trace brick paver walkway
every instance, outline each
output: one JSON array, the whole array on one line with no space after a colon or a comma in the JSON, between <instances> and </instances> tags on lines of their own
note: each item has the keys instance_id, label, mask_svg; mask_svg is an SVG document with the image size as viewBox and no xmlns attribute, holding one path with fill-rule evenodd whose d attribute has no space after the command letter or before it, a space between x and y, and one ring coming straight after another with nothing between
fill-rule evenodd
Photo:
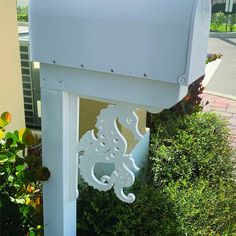
<instances>
[{"instance_id":1,"label":"brick paver walkway","mask_svg":"<svg viewBox=\"0 0 236 236\"><path fill-rule=\"evenodd\" d=\"M231 138L230 139L231 142L233 147L236 148L236 100L232 100L227 98L221 97L218 96L205 93L204 93L202 97L203 99L203 103L205 104L208 102L210 102L206 105L205 105L203 111L207 112L212 111L213 111L219 114L222 118L226 119L229 123L228 128L229 126Z\"/></svg>"}]
</instances>

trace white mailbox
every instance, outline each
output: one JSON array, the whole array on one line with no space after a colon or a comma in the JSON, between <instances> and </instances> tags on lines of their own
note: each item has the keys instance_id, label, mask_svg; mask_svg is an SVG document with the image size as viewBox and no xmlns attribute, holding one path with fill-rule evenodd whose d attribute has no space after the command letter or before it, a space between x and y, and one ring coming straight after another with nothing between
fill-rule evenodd
<instances>
[{"instance_id":1,"label":"white mailbox","mask_svg":"<svg viewBox=\"0 0 236 236\"><path fill-rule=\"evenodd\" d=\"M208 40L211 8L210 0L177 0L173 1L159 0L77 0L36 0L31 2L30 10L31 14L30 20L32 60L51 65L63 66L71 69L72 74L77 77L80 89L83 95L98 99L133 103L146 107L168 108L175 104L187 94L187 86L204 74ZM65 84L71 83L69 77ZM65 80L61 74L60 79Z\"/></svg>"},{"instance_id":2,"label":"white mailbox","mask_svg":"<svg viewBox=\"0 0 236 236\"><path fill-rule=\"evenodd\" d=\"M134 172L139 170L138 161L148 149L149 133L144 134L139 131L138 117L135 112L137 108L141 107L152 112L159 112L165 108L171 107L183 98L187 93L189 85L204 74L210 21L211 5L211 0L75 0L30 0L30 31L31 59L42 63L40 68L42 104L42 120L43 164L48 167L51 172L51 176L48 182L44 184L44 211L45 235L72 236L76 235L75 229L76 223L77 172L79 159L80 174L87 183L102 191L106 191L113 188L118 198L127 203L132 203L135 199L135 195L123 191L134 184L135 177ZM77 97L81 97L104 101L113 104L101 111L96 124L97 131L90 130L78 141L77 123L79 111ZM130 131L137 144L132 151L128 151L126 139L119 128L121 125ZM96 176L95 166L101 163L109 164L114 167L110 173L101 177Z\"/></svg>"}]
</instances>

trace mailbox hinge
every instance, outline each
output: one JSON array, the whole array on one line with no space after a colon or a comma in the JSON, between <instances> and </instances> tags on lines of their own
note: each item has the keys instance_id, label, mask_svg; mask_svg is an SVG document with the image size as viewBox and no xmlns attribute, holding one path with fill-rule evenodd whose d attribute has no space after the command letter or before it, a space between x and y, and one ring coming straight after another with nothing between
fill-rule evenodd
<instances>
[{"instance_id":1,"label":"mailbox hinge","mask_svg":"<svg viewBox=\"0 0 236 236\"><path fill-rule=\"evenodd\" d=\"M178 77L178 81L179 85L184 86L188 86L188 83L185 75L182 75Z\"/></svg>"}]
</instances>

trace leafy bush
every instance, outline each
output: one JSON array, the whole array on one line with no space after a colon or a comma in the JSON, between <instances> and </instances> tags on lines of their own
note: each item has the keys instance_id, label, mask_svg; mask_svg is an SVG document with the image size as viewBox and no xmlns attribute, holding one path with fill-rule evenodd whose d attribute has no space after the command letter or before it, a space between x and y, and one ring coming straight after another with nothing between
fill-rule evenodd
<instances>
[{"instance_id":1,"label":"leafy bush","mask_svg":"<svg viewBox=\"0 0 236 236\"><path fill-rule=\"evenodd\" d=\"M223 55L220 53L218 54L208 54L207 61L206 59L206 64L207 64L214 61L218 59L221 59Z\"/></svg>"},{"instance_id":2,"label":"leafy bush","mask_svg":"<svg viewBox=\"0 0 236 236\"><path fill-rule=\"evenodd\" d=\"M232 158L235 155L229 143L229 136L225 121L221 120L215 113L194 113L183 117L170 117L169 114L162 114L158 120L152 140L150 157L152 164L152 177L155 185L165 189L174 202L174 209L185 233L189 235L232 235L236 234L236 200L234 168L235 164Z\"/></svg>"},{"instance_id":3,"label":"leafy bush","mask_svg":"<svg viewBox=\"0 0 236 236\"><path fill-rule=\"evenodd\" d=\"M172 182L164 189L168 194L170 200L173 204L172 212L174 212L176 219L178 223L175 227L176 233L173 235L183 235L200 236L204 235L209 236L214 236L218 235L227 236L232 236L236 235L236 197L233 183L228 183L220 182L218 186L212 187L208 181L204 180L199 180L194 183L192 183L187 187L185 186L186 182Z\"/></svg>"},{"instance_id":4,"label":"leafy bush","mask_svg":"<svg viewBox=\"0 0 236 236\"><path fill-rule=\"evenodd\" d=\"M232 159L234 155L228 140L229 137L225 122L213 113L204 113L196 112L183 116L165 111L154 117L154 124L150 152L149 167L144 177L139 180L132 190L136 194L137 200L130 205L120 202L111 192L101 193L88 187L82 188L78 203L78 235L163 235L167 236L198 235L227 235L231 236L236 235L236 201L234 167L234 163Z\"/></svg>"},{"instance_id":5,"label":"leafy bush","mask_svg":"<svg viewBox=\"0 0 236 236\"><path fill-rule=\"evenodd\" d=\"M20 22L28 22L28 7L20 7L20 5L17 9L17 20Z\"/></svg>"},{"instance_id":6,"label":"leafy bush","mask_svg":"<svg viewBox=\"0 0 236 236\"><path fill-rule=\"evenodd\" d=\"M128 205L122 202L116 197L112 191L106 192L99 192L89 187L85 187L85 189L81 191L78 202L78 235L97 235L102 236L119 235L130 236L135 235L139 236L144 235L174 235L175 230L174 226L176 222L175 216L172 211L173 205L168 199L165 193L161 189L157 191L155 187L139 181L132 190L136 195L137 198L134 203Z\"/></svg>"},{"instance_id":7,"label":"leafy bush","mask_svg":"<svg viewBox=\"0 0 236 236\"><path fill-rule=\"evenodd\" d=\"M211 27L211 31L216 32L235 32L236 30L236 14L232 13L233 14L226 14L221 11L219 12L215 12L217 13L212 14Z\"/></svg>"},{"instance_id":8,"label":"leafy bush","mask_svg":"<svg viewBox=\"0 0 236 236\"><path fill-rule=\"evenodd\" d=\"M26 235L27 231L32 233L30 235L40 234L43 222L42 219L42 199L41 182L39 181L47 180L49 176L49 172L47 168L41 166L41 157L33 155L31 150L36 140L29 129L21 129L13 133L7 132L3 128L9 124L11 118L9 113L5 112L0 116L0 217L0 234L3 236L22 235Z\"/></svg>"},{"instance_id":9,"label":"leafy bush","mask_svg":"<svg viewBox=\"0 0 236 236\"><path fill-rule=\"evenodd\" d=\"M214 31L219 31L220 26L226 22L226 17L224 13L222 12L218 12L213 14L212 13L211 24L211 30Z\"/></svg>"},{"instance_id":10,"label":"leafy bush","mask_svg":"<svg viewBox=\"0 0 236 236\"><path fill-rule=\"evenodd\" d=\"M236 22L236 14L231 14L229 17L229 28L230 32L236 31L236 26L235 28Z\"/></svg>"},{"instance_id":11,"label":"leafy bush","mask_svg":"<svg viewBox=\"0 0 236 236\"><path fill-rule=\"evenodd\" d=\"M167 113L162 114L158 115L158 121L156 124L151 146L151 157L153 168L156 168L154 178L159 184L163 184L162 180L167 182L176 181L180 178L184 178L190 181L204 177L213 184L216 184L220 175L222 179L232 179L232 161L230 157L234 156L228 140L229 139L228 130L224 121L219 118L213 113L195 113L183 117L173 116ZM165 164L159 168L163 160Z\"/></svg>"}]
</instances>

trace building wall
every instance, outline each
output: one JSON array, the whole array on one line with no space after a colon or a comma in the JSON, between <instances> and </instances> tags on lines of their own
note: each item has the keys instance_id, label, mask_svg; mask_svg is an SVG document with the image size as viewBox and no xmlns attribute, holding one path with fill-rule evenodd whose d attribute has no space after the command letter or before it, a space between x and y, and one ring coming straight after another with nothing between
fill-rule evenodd
<instances>
[{"instance_id":1,"label":"building wall","mask_svg":"<svg viewBox=\"0 0 236 236\"><path fill-rule=\"evenodd\" d=\"M0 113L5 111L9 111L12 115L12 122L8 129L14 130L25 126L24 116L23 97L23 93L21 75L20 64L19 45L17 24L16 7L16 0L0 0Z\"/></svg>"},{"instance_id":2,"label":"building wall","mask_svg":"<svg viewBox=\"0 0 236 236\"><path fill-rule=\"evenodd\" d=\"M86 99L80 99L80 120L79 122L80 126L79 135L80 133L80 138L88 131L94 129L96 130L95 125L97 120L97 116L100 114L101 110L107 107L108 105L107 103L99 102ZM121 127L120 130L122 134L126 139L128 141L128 145L127 149L128 153L132 150L137 143L134 139L133 136L130 131L126 129L123 127ZM139 118L139 129L142 134L146 134L146 111L142 109L140 109L137 113L137 114Z\"/></svg>"},{"instance_id":3,"label":"building wall","mask_svg":"<svg viewBox=\"0 0 236 236\"><path fill-rule=\"evenodd\" d=\"M29 2L29 0L17 0L17 5L22 7L23 6L28 6Z\"/></svg>"}]
</instances>

